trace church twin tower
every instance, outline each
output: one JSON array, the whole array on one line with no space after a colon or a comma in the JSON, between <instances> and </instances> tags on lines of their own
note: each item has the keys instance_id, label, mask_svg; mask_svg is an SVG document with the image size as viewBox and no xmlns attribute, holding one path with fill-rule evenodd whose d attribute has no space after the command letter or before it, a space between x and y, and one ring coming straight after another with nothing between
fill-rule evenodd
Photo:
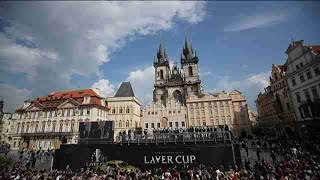
<instances>
[{"instance_id":1,"label":"church twin tower","mask_svg":"<svg viewBox=\"0 0 320 180\"><path fill-rule=\"evenodd\" d=\"M160 43L159 49L156 56L154 61L155 75L155 79L153 95L153 99L155 103L160 103L166 105L169 100L174 99L179 102L185 104L188 96L194 95L198 95L202 94L202 90L201 81L199 77L198 59L196 51L192 47L187 38L186 37L185 42L181 55L181 62L182 72L179 68L175 62L171 70L169 60L166 51Z\"/></svg>"}]
</instances>

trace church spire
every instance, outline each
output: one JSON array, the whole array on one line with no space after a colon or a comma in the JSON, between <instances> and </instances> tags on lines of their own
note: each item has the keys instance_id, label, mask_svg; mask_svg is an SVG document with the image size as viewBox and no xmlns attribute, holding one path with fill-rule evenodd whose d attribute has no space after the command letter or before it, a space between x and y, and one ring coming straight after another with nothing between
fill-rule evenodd
<instances>
[{"instance_id":1,"label":"church spire","mask_svg":"<svg viewBox=\"0 0 320 180\"><path fill-rule=\"evenodd\" d=\"M190 52L191 52L191 47L187 37L186 35L185 40L185 47L184 48L187 53Z\"/></svg>"},{"instance_id":2,"label":"church spire","mask_svg":"<svg viewBox=\"0 0 320 180\"><path fill-rule=\"evenodd\" d=\"M161 41L159 47L157 54L157 62L160 63L164 63L168 62L168 57L165 49Z\"/></svg>"}]
</instances>

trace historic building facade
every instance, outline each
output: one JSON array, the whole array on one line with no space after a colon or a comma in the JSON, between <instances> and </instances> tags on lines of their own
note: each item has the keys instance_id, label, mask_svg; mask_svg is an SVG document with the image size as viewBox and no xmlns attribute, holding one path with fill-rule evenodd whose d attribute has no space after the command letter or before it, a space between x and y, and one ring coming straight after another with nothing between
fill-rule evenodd
<instances>
[{"instance_id":1,"label":"historic building facade","mask_svg":"<svg viewBox=\"0 0 320 180\"><path fill-rule=\"evenodd\" d=\"M58 148L64 138L69 144L78 143L79 137L79 122L103 121L107 120L108 105L104 98L100 97L98 89L82 89L84 90L79 90L59 92L50 93L49 95L31 100L26 100L22 106L18 109L16 111L13 118L15 124L11 131L13 143L20 146L16 148L24 147L37 149L40 148L44 149L51 148Z\"/></svg>"},{"instance_id":2,"label":"historic building facade","mask_svg":"<svg viewBox=\"0 0 320 180\"><path fill-rule=\"evenodd\" d=\"M196 52L192 47L188 40L186 38L184 47L181 54L181 71L176 63L170 68L168 56L161 43L154 61L155 75L155 79L153 95L153 101L148 104L143 110L143 115L142 119L143 123L143 128L148 130L149 132L157 128L179 128L194 127L221 126L228 125L238 136L242 130L245 133L251 133L250 122L249 123L247 103L243 95L238 91L234 91L230 93L222 92L216 94L204 93L202 88L201 81L199 77L199 59Z\"/></svg>"},{"instance_id":3,"label":"historic building facade","mask_svg":"<svg viewBox=\"0 0 320 180\"><path fill-rule=\"evenodd\" d=\"M262 128L272 128L281 123L277 115L277 111L274 105L273 99L273 95L271 90L271 86L269 86L263 89L266 90L262 93L260 92L256 101L257 110L258 114L258 120L257 122L259 127Z\"/></svg>"},{"instance_id":4,"label":"historic building facade","mask_svg":"<svg viewBox=\"0 0 320 180\"><path fill-rule=\"evenodd\" d=\"M287 79L290 91L291 96L293 100L294 108L295 113L298 121L301 122L313 120L320 120L320 99L319 101L320 93L320 57L319 53L320 49L320 46L308 46L304 45L304 40L299 40L301 41L296 41L290 44L285 53L288 55L287 61L288 71L288 79Z\"/></svg>"},{"instance_id":5,"label":"historic building facade","mask_svg":"<svg viewBox=\"0 0 320 180\"><path fill-rule=\"evenodd\" d=\"M121 132L127 131L126 132L127 134L130 129L132 130L137 129L135 128L141 127L141 101L136 97L135 96L130 82L123 82L120 87L116 93L113 97L107 97L106 100L107 101L110 108L110 110L108 113L108 120L110 120L114 121L114 133L115 139L119 134Z\"/></svg>"},{"instance_id":6,"label":"historic building facade","mask_svg":"<svg viewBox=\"0 0 320 180\"><path fill-rule=\"evenodd\" d=\"M292 127L294 122L296 121L295 116L293 105L289 93L289 88L287 84L287 64L281 65L277 65L273 64L272 67L271 78L270 76L271 91L273 95L273 100L274 104L277 114L278 119L279 119L282 126L288 127Z\"/></svg>"}]
</instances>

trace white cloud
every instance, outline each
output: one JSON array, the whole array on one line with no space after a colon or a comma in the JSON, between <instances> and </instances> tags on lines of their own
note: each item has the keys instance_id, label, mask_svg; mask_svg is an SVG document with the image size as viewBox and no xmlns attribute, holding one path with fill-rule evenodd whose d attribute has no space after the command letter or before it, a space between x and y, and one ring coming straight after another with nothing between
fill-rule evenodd
<instances>
[{"instance_id":1,"label":"white cloud","mask_svg":"<svg viewBox=\"0 0 320 180\"><path fill-rule=\"evenodd\" d=\"M30 97L31 93L31 91L25 88L21 89L15 87L7 84L0 84L0 96L4 101L4 111L7 112L11 112L17 109L23 105L24 100L26 100Z\"/></svg>"},{"instance_id":2,"label":"white cloud","mask_svg":"<svg viewBox=\"0 0 320 180\"><path fill-rule=\"evenodd\" d=\"M141 70L139 69L130 73L126 80L126 81L130 81L133 87L135 95L143 102L143 105L145 105L150 101L152 100L153 96L153 91L154 87L153 86L155 78L155 71L153 66L151 66Z\"/></svg>"},{"instance_id":3,"label":"white cloud","mask_svg":"<svg viewBox=\"0 0 320 180\"><path fill-rule=\"evenodd\" d=\"M102 97L113 96L115 92L115 87L109 80L105 79L100 79L100 80L94 83L91 87L94 88L99 88L100 90L100 94Z\"/></svg>"},{"instance_id":4,"label":"white cloud","mask_svg":"<svg viewBox=\"0 0 320 180\"><path fill-rule=\"evenodd\" d=\"M33 96L38 96L53 91L74 88L74 83L70 84L71 75L90 76L94 75L101 78L101 72L99 68L101 65L110 61L109 54L122 47L130 40L137 36L145 35L172 28L177 20L181 20L191 23L196 23L201 21L205 15L205 2L135 2L21 2L17 3L11 2L4 5L0 12L0 17L9 22L10 26L4 28L4 32L0 32L0 44L1 48L0 57L0 76L10 78L9 73L14 74L18 72L25 73L28 77L28 87L33 87L32 92ZM16 43L23 40L25 43ZM26 44L33 45L33 48Z\"/></svg>"},{"instance_id":5,"label":"white cloud","mask_svg":"<svg viewBox=\"0 0 320 180\"><path fill-rule=\"evenodd\" d=\"M239 90L244 93L244 94L248 101L249 107L255 110L256 108L255 101L259 92L263 91L265 87L269 85L269 77L271 72L270 71L266 72L262 72L258 74L254 74L244 79L236 81L229 78L231 77L227 76L220 76L215 78L218 79L218 80L214 87L212 87L210 91L213 92L218 92L223 90L228 91L235 89Z\"/></svg>"},{"instance_id":6,"label":"white cloud","mask_svg":"<svg viewBox=\"0 0 320 180\"><path fill-rule=\"evenodd\" d=\"M280 23L284 21L287 17L288 15L284 12L280 13L277 13L261 15L256 15L241 17L238 19L234 20L234 22L226 26L224 29L225 32L235 32L247 30L255 28L259 28L264 27L271 25Z\"/></svg>"}]
</instances>

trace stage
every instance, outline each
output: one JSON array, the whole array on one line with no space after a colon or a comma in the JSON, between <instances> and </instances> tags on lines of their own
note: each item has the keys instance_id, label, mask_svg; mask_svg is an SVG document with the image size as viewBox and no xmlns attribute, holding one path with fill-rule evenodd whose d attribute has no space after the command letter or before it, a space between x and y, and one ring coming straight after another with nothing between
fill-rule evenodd
<instances>
[{"instance_id":1,"label":"stage","mask_svg":"<svg viewBox=\"0 0 320 180\"><path fill-rule=\"evenodd\" d=\"M57 149L54 161L53 169L64 169L68 164L72 170L78 170L84 167L90 167L105 164L105 162L112 160L122 160L130 165L145 169L157 167L190 166L197 166L201 164L208 166L214 165L215 166L232 166L241 162L239 145L226 144L220 143L219 144L201 143L196 144L192 143L164 144L153 144L86 144L62 145L58 151Z\"/></svg>"}]
</instances>

